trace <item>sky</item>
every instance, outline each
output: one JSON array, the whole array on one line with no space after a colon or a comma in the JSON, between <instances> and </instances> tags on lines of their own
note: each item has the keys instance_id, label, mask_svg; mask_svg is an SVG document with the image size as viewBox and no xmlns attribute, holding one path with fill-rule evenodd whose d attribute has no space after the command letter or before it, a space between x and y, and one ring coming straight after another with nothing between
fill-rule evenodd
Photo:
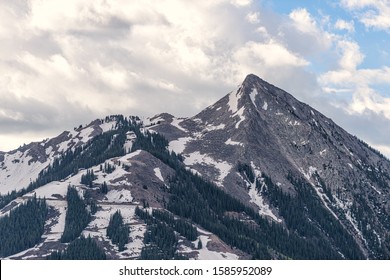
<instances>
[{"instance_id":1,"label":"sky","mask_svg":"<svg viewBox=\"0 0 390 280\"><path fill-rule=\"evenodd\" d=\"M167 112L179 117L191 116L223 97L243 81L247 74L252 73L279 87L328 116L350 133L357 136L390 158L390 0L296 0L212 0L183 1L176 0L0 0L0 151L8 151L26 143L58 135L63 131L111 114L136 115L146 117Z\"/></svg>"}]
</instances>

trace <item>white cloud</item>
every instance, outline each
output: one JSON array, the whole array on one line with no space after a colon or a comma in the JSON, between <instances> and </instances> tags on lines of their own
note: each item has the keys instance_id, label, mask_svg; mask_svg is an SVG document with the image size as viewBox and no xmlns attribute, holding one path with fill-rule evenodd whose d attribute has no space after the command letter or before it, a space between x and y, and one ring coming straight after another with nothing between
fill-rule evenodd
<instances>
[{"instance_id":1,"label":"white cloud","mask_svg":"<svg viewBox=\"0 0 390 280\"><path fill-rule=\"evenodd\" d=\"M338 49L339 49L341 53L341 57L339 63L341 68L343 69L352 70L356 69L357 66L363 62L364 56L361 52L360 50L360 46L355 42L347 40L341 40L337 42Z\"/></svg>"},{"instance_id":2,"label":"white cloud","mask_svg":"<svg viewBox=\"0 0 390 280\"><path fill-rule=\"evenodd\" d=\"M128 89L129 85L128 78L128 74L126 70L120 65L115 64L113 65L104 66L102 65L98 62L94 62L90 64L91 70L91 72L95 74L96 77L109 87L111 87L115 90L121 90Z\"/></svg>"},{"instance_id":3,"label":"white cloud","mask_svg":"<svg viewBox=\"0 0 390 280\"><path fill-rule=\"evenodd\" d=\"M247 14L246 19L249 22L253 24L259 23L260 21L260 13L258 12L251 12Z\"/></svg>"},{"instance_id":4,"label":"white cloud","mask_svg":"<svg viewBox=\"0 0 390 280\"><path fill-rule=\"evenodd\" d=\"M251 4L252 2L252 0L231 0L231 3L236 6L240 7L243 6L247 6Z\"/></svg>"},{"instance_id":5,"label":"white cloud","mask_svg":"<svg viewBox=\"0 0 390 280\"><path fill-rule=\"evenodd\" d=\"M382 96L373 87L376 85L385 85L390 86L390 67L384 67L377 69L372 69L358 68L363 61L364 55L360 52L358 43L351 41L341 40L337 43L340 50L339 69L326 72L319 77L319 81L322 85L325 92L339 94L348 94L351 98L347 105L342 108L352 115L372 114L372 113L383 116L390 121L390 98Z\"/></svg>"},{"instance_id":6,"label":"white cloud","mask_svg":"<svg viewBox=\"0 0 390 280\"><path fill-rule=\"evenodd\" d=\"M267 43L258 43L251 41L246 43L243 47L237 50L234 57L239 63L243 63L247 65L252 64L256 65L257 64L259 68L262 67L295 66L306 66L309 62L295 54L292 53L280 44L275 42L271 41Z\"/></svg>"},{"instance_id":7,"label":"white cloud","mask_svg":"<svg viewBox=\"0 0 390 280\"><path fill-rule=\"evenodd\" d=\"M354 22L352 21L347 21L340 19L338 19L335 24L335 28L339 30L346 30L346 31L351 33L355 31L354 24Z\"/></svg>"},{"instance_id":8,"label":"white cloud","mask_svg":"<svg viewBox=\"0 0 390 280\"><path fill-rule=\"evenodd\" d=\"M306 9L302 8L300 8L293 10L289 15L289 16L292 20L297 28L299 30L305 33L319 33L318 31L317 24L313 17L311 15Z\"/></svg>"},{"instance_id":9,"label":"white cloud","mask_svg":"<svg viewBox=\"0 0 390 280\"><path fill-rule=\"evenodd\" d=\"M298 52L305 56L314 56L318 54L322 56L331 48L334 40L334 35L326 31L322 26L326 26L326 20L322 22L323 18L317 20L304 8L293 9L289 16L290 21L284 23L279 30L279 34L283 37L281 40L285 41L289 48L290 49Z\"/></svg>"},{"instance_id":10,"label":"white cloud","mask_svg":"<svg viewBox=\"0 0 390 280\"><path fill-rule=\"evenodd\" d=\"M344 7L350 10L359 12L357 14L359 19L365 26L370 27L381 29L389 31L390 29L390 2L387 0L342 0L341 3Z\"/></svg>"}]
</instances>

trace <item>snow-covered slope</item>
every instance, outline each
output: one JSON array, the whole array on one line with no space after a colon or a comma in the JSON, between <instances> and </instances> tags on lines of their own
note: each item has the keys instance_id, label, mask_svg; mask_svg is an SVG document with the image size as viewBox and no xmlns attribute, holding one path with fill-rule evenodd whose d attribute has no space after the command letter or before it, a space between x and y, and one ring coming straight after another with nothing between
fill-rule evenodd
<instances>
[{"instance_id":1,"label":"snow-covered slope","mask_svg":"<svg viewBox=\"0 0 390 280\"><path fill-rule=\"evenodd\" d=\"M96 120L85 126L80 126L71 131L66 131L54 138L44 140L40 142L35 142L4 154L0 155L0 195L27 188L29 184L37 179L40 172L50 165L57 156L62 154L69 150L73 150L78 147L84 145L95 136L103 133L115 128L117 121L113 118L107 117L106 119Z\"/></svg>"},{"instance_id":2,"label":"snow-covered slope","mask_svg":"<svg viewBox=\"0 0 390 280\"><path fill-rule=\"evenodd\" d=\"M140 150L119 157L111 158L103 163L87 169L82 169L76 174L60 181L53 181L38 188L12 201L0 212L0 216L8 215L11 210L17 207L26 200L35 196L39 198L45 198L50 208L50 218L46 221L45 230L41 242L32 248L8 257L10 259L41 259L48 255L54 250L66 249L66 245L60 242L61 236L64 231L67 205L66 194L69 186L75 187L81 197L93 196L97 206L97 211L93 215L91 221L81 234L85 236L91 236L103 248L110 259L134 259L139 258L141 250L144 245L143 240L147 225L135 213L136 206L142 206L141 202L146 200L150 206L149 211L153 209L163 209L162 201L167 187L167 178L173 176L173 170L147 152ZM129 240L124 251L119 251L117 245L113 244L107 236L106 232L110 218L116 211L120 211L124 219L124 223L129 226L130 232ZM212 233L205 233L199 229L201 240L205 246L201 249L186 247L184 240L178 252L190 255L195 259L208 259L212 258L229 259L236 259L240 257L230 249L225 252L215 251L210 251L207 246L210 241L209 237ZM81 178L92 170L96 177L93 181L93 188L81 184ZM222 248L229 248L214 235L213 247L216 244ZM109 188L107 194L100 193L99 189L105 182ZM106 172L103 167L109 165L114 171ZM239 256L246 256L241 252Z\"/></svg>"}]
</instances>

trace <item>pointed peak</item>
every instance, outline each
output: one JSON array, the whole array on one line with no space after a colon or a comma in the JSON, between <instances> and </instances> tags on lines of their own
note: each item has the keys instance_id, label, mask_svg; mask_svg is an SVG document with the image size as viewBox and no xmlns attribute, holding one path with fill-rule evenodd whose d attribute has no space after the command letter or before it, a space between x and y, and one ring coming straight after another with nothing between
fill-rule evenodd
<instances>
[{"instance_id":1,"label":"pointed peak","mask_svg":"<svg viewBox=\"0 0 390 280\"><path fill-rule=\"evenodd\" d=\"M254 74L248 74L244 80L243 84L252 84L258 82L262 82L263 80L259 77Z\"/></svg>"},{"instance_id":2,"label":"pointed peak","mask_svg":"<svg viewBox=\"0 0 390 280\"><path fill-rule=\"evenodd\" d=\"M257 76L253 74L248 74L244 80L242 84L243 87L247 89L248 88L250 89L257 85L258 86L260 85L264 87L265 86L270 86L270 84L264 80Z\"/></svg>"}]
</instances>

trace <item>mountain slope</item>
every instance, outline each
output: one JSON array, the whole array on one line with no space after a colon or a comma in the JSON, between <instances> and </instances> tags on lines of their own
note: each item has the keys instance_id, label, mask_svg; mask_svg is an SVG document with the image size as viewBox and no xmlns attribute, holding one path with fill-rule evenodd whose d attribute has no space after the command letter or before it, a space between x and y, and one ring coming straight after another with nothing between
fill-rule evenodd
<instances>
[{"instance_id":1,"label":"mountain slope","mask_svg":"<svg viewBox=\"0 0 390 280\"><path fill-rule=\"evenodd\" d=\"M53 251L66 249L69 245L60 242L65 223L68 185L76 188L83 199L91 218L81 234L91 236L106 253L109 258L189 258L202 259L231 258L359 259L363 258L388 259L390 255L389 184L390 162L363 142L348 133L317 111L280 89L253 75L249 75L238 88L193 117L179 119L166 113L155 116L144 123L136 117L111 116L38 143L33 143L8 153L0 153L0 169L1 216L8 215L9 211L32 196L45 197L50 209L41 242L31 249L9 257L14 258L43 258ZM121 211L125 222L130 228L129 240L122 252L104 235L110 218L117 210Z\"/></svg>"},{"instance_id":2,"label":"mountain slope","mask_svg":"<svg viewBox=\"0 0 390 280\"><path fill-rule=\"evenodd\" d=\"M238 89L227 95L192 118L178 120L171 117L150 128L162 134L170 140L170 148L178 153L182 153L186 165L210 179L243 201L250 201L257 205L261 214L269 217L277 222L283 220L275 206L269 203L271 199L250 187L251 183L238 172L237 162L247 163L258 178L266 176L279 188L288 193L296 194L296 186L291 181L291 176L298 178L309 184L321 200L324 207L354 236L367 256L374 257L370 250L384 250L383 254L388 255L388 243L384 246L380 243L389 238L389 183L390 165L388 160L364 143L348 133L322 114L283 91L253 75L249 75Z\"/></svg>"}]
</instances>

